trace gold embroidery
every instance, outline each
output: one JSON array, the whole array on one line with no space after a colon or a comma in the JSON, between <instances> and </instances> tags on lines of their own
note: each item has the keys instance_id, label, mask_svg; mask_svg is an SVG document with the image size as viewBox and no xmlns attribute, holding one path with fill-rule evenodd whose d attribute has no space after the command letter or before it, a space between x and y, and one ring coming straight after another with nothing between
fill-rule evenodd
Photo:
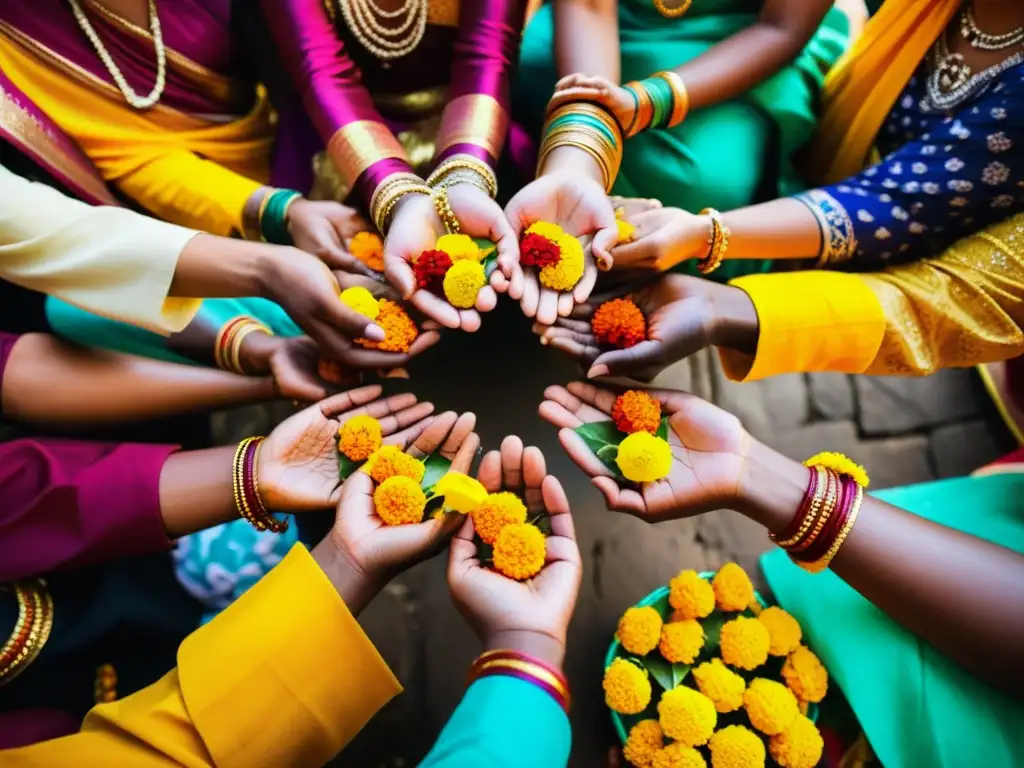
<instances>
[{"instance_id":1,"label":"gold embroidery","mask_svg":"<svg viewBox=\"0 0 1024 768\"><path fill-rule=\"evenodd\" d=\"M448 89L446 85L406 94L373 94L373 102L385 114L391 116L398 116L415 119L427 117L440 112L447 102Z\"/></svg>"},{"instance_id":2,"label":"gold embroidery","mask_svg":"<svg viewBox=\"0 0 1024 768\"><path fill-rule=\"evenodd\" d=\"M466 143L482 147L495 159L500 156L508 124L508 115L494 97L482 94L468 94L452 100L445 108L437 143L437 152L440 153L454 145Z\"/></svg>"},{"instance_id":3,"label":"gold embroidery","mask_svg":"<svg viewBox=\"0 0 1024 768\"><path fill-rule=\"evenodd\" d=\"M822 237L822 244L817 265L819 268L848 261L856 251L857 245L853 223L848 213L839 201L822 189L812 189L795 196L811 210L818 222Z\"/></svg>"},{"instance_id":4,"label":"gold embroidery","mask_svg":"<svg viewBox=\"0 0 1024 768\"><path fill-rule=\"evenodd\" d=\"M384 159L393 158L407 160L405 151L386 125L372 120L362 120L349 123L336 131L327 144L327 152L348 186L353 185L360 175L374 164Z\"/></svg>"}]
</instances>

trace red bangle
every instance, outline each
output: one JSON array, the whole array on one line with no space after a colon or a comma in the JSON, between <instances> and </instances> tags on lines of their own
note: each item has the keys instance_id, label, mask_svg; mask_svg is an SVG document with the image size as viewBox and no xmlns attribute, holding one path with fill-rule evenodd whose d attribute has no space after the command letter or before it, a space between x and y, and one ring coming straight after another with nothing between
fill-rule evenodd
<instances>
[{"instance_id":1,"label":"red bangle","mask_svg":"<svg viewBox=\"0 0 1024 768\"><path fill-rule=\"evenodd\" d=\"M468 685L483 677L496 676L514 677L534 685L548 693L565 712L569 713L571 702L568 683L563 673L551 665L527 654L511 650L497 650L485 653L476 660L469 671Z\"/></svg>"},{"instance_id":2,"label":"red bangle","mask_svg":"<svg viewBox=\"0 0 1024 768\"><path fill-rule=\"evenodd\" d=\"M791 553L794 559L800 562L814 562L822 558L829 550L846 523L856 496L857 484L850 478L846 476L838 476L841 484L841 494L835 511L817 539L805 551L798 553Z\"/></svg>"},{"instance_id":3,"label":"red bangle","mask_svg":"<svg viewBox=\"0 0 1024 768\"><path fill-rule=\"evenodd\" d=\"M243 480L246 499L253 517L258 524L275 533L282 533L287 530L289 524L287 520L281 521L270 514L263 504L259 495L256 468L256 460L264 438L260 438L251 442L248 446Z\"/></svg>"},{"instance_id":4,"label":"red bangle","mask_svg":"<svg viewBox=\"0 0 1024 768\"><path fill-rule=\"evenodd\" d=\"M777 534L769 534L772 541L784 541L794 536L799 530L814 498L817 490L819 472L812 468L810 470L810 477L808 486L803 499L795 515L783 530Z\"/></svg>"}]
</instances>

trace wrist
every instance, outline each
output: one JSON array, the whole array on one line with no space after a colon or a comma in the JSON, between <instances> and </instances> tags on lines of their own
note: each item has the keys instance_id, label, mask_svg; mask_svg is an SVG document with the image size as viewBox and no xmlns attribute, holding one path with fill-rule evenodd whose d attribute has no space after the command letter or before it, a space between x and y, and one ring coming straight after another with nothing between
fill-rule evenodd
<instances>
[{"instance_id":1,"label":"wrist","mask_svg":"<svg viewBox=\"0 0 1024 768\"><path fill-rule=\"evenodd\" d=\"M752 440L740 473L736 509L749 518L765 527L770 533L778 533L786 527L799 510L810 481L810 471L800 463L786 457L756 440Z\"/></svg>"},{"instance_id":2,"label":"wrist","mask_svg":"<svg viewBox=\"0 0 1024 768\"><path fill-rule=\"evenodd\" d=\"M357 616L372 600L380 590L381 585L377 579L356 565L348 554L341 550L335 543L332 537L330 533L310 551L314 559L326 575L353 616Z\"/></svg>"},{"instance_id":3,"label":"wrist","mask_svg":"<svg viewBox=\"0 0 1024 768\"><path fill-rule=\"evenodd\" d=\"M575 175L582 174L594 180L603 187L604 183L604 175L600 166L594 158L586 152L570 146L561 146L555 148L548 154L540 171L540 176L562 173Z\"/></svg>"},{"instance_id":4,"label":"wrist","mask_svg":"<svg viewBox=\"0 0 1024 768\"><path fill-rule=\"evenodd\" d=\"M565 653L565 642L546 633L533 630L499 630L489 634L484 639L484 651L503 650L510 650L517 651L536 658L560 670L563 668Z\"/></svg>"},{"instance_id":5,"label":"wrist","mask_svg":"<svg viewBox=\"0 0 1024 768\"><path fill-rule=\"evenodd\" d=\"M404 212L407 216L411 210L415 215L418 209L434 211L433 201L429 195L424 192L414 191L409 191L401 196L395 204L394 208L390 215L388 228L395 223Z\"/></svg>"},{"instance_id":6,"label":"wrist","mask_svg":"<svg viewBox=\"0 0 1024 768\"><path fill-rule=\"evenodd\" d=\"M712 284L711 292L712 317L712 341L714 345L728 348L751 355L756 353L759 331L758 317L755 306L749 294L737 287L726 285Z\"/></svg>"},{"instance_id":7,"label":"wrist","mask_svg":"<svg viewBox=\"0 0 1024 768\"><path fill-rule=\"evenodd\" d=\"M245 336L242 341L239 352L239 360L246 375L261 375L270 373L270 359L283 340L257 329Z\"/></svg>"}]
</instances>

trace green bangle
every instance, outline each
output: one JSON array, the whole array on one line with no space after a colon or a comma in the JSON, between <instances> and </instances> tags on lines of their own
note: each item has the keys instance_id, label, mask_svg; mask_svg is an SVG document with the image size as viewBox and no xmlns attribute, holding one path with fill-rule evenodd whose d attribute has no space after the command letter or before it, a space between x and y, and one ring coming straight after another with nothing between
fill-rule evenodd
<instances>
[{"instance_id":1,"label":"green bangle","mask_svg":"<svg viewBox=\"0 0 1024 768\"><path fill-rule=\"evenodd\" d=\"M650 97L654 112L650 128L665 128L673 113L674 95L671 87L663 78L654 77L642 80L642 85Z\"/></svg>"},{"instance_id":2,"label":"green bangle","mask_svg":"<svg viewBox=\"0 0 1024 768\"><path fill-rule=\"evenodd\" d=\"M287 228L287 213L289 208L294 201L303 196L298 191L285 189L275 189L268 197L259 221L261 235L266 242L281 245L292 245L292 240Z\"/></svg>"},{"instance_id":3,"label":"green bangle","mask_svg":"<svg viewBox=\"0 0 1024 768\"><path fill-rule=\"evenodd\" d=\"M590 115L574 113L559 116L556 120L552 121L549 125L546 133L549 133L561 125L573 124L589 128L597 132L612 147L618 147L618 142L617 138L602 121Z\"/></svg>"}]
</instances>

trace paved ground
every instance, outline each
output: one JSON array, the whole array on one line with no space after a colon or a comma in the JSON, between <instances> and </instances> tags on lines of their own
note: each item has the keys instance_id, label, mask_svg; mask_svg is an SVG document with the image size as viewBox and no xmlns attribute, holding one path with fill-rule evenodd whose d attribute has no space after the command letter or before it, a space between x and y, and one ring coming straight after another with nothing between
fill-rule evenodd
<instances>
[{"instance_id":1,"label":"paved ground","mask_svg":"<svg viewBox=\"0 0 1024 768\"><path fill-rule=\"evenodd\" d=\"M567 671L574 691L574 766L598 767L614 737L599 688L603 657L620 611L684 567L712 569L734 559L754 573L757 556L769 546L764 532L730 510L695 519L654 526L606 511L598 494L560 451L554 431L535 414L545 385L572 380L578 373L566 359L538 344L525 321L513 311L487 318L485 333L448 338L413 370L412 390L443 408L473 409L480 417L479 428L485 448L496 447L509 432L544 450L551 470L565 482L573 508L587 576L571 630ZM825 374L785 376L757 384L735 384L724 379L714 354L695 357L665 373L663 383L709 398L740 416L753 435L796 459L824 450L839 450L867 466L875 489L963 474L1009 450L1008 438L973 371L949 371L926 379L870 378ZM342 766L412 766L425 753L461 695L466 670L480 647L453 607L445 584L443 558L407 572L372 604L361 620L407 690L374 720L336 763Z\"/></svg>"}]
</instances>

